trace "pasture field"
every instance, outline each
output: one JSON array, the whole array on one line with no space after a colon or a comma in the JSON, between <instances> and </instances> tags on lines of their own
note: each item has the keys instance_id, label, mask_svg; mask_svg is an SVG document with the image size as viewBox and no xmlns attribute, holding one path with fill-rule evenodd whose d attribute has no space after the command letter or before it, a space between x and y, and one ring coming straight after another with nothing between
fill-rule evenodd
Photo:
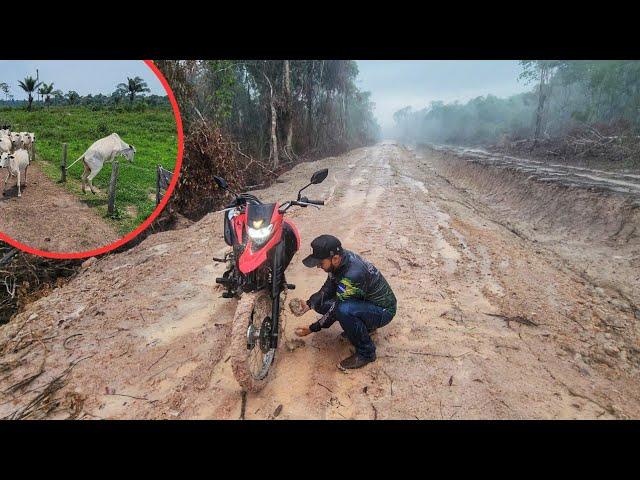
<instances>
[{"instance_id":1,"label":"pasture field","mask_svg":"<svg viewBox=\"0 0 640 480\"><path fill-rule=\"evenodd\" d=\"M137 151L132 164L122 157L116 157L120 163L116 199L116 212L108 221L113 223L121 234L125 235L139 226L155 210L156 168L158 164L171 171L175 169L178 144L177 128L171 107L148 107L143 111L106 109L96 110L80 106L56 106L29 111L22 109L0 109L0 124L9 123L14 131L25 131L34 132L36 137L36 160L48 177L57 182L61 177L60 163L62 156L62 143L68 143L67 165L69 165L84 153L93 142L115 132L126 142L134 146ZM82 161L68 169L65 187L88 205L97 209L102 216L107 217L108 188L112 168L110 163L105 165L92 182L100 191L95 195L88 190L84 195L81 188Z\"/></svg>"}]
</instances>

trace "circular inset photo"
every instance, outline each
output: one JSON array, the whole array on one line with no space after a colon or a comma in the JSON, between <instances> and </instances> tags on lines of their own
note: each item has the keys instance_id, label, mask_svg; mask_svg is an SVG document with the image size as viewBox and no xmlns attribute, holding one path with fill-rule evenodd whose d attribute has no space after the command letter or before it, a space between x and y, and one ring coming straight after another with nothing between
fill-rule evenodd
<instances>
[{"instance_id":1,"label":"circular inset photo","mask_svg":"<svg viewBox=\"0 0 640 480\"><path fill-rule=\"evenodd\" d=\"M182 155L182 126L176 101L166 80L151 61L129 60L85 60L25 61L0 61L0 235L0 239L30 253L55 258L81 258L107 252L131 240L151 223L166 204L177 181Z\"/></svg>"}]
</instances>

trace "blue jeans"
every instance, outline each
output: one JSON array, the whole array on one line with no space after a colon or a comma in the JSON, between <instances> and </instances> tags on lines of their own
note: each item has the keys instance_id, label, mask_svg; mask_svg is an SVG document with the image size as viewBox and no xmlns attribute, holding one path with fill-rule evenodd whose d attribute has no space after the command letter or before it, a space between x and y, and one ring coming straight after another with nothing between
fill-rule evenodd
<instances>
[{"instance_id":1,"label":"blue jeans","mask_svg":"<svg viewBox=\"0 0 640 480\"><path fill-rule=\"evenodd\" d=\"M348 300L338 303L335 315L338 321L345 332L350 342L355 346L357 355L369 360L374 360L376 348L369 335L369 331L385 326L392 320L393 315L385 309L368 302L361 300Z\"/></svg>"}]
</instances>

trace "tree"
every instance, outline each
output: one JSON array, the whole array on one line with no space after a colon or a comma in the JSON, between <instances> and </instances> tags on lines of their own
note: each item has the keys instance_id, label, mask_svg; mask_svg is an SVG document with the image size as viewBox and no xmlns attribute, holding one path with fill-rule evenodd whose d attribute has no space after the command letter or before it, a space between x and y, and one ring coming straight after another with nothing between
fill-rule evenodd
<instances>
[{"instance_id":1,"label":"tree","mask_svg":"<svg viewBox=\"0 0 640 480\"><path fill-rule=\"evenodd\" d=\"M147 83L140 77L137 76L134 78L127 77L128 83L119 83L116 88L126 93L129 97L130 103L133 103L136 94L146 92L150 92Z\"/></svg>"},{"instance_id":2,"label":"tree","mask_svg":"<svg viewBox=\"0 0 640 480\"><path fill-rule=\"evenodd\" d=\"M76 91L70 91L64 96L67 98L69 105L73 105L79 102L80 96Z\"/></svg>"},{"instance_id":3,"label":"tree","mask_svg":"<svg viewBox=\"0 0 640 480\"><path fill-rule=\"evenodd\" d=\"M520 63L523 69L520 77L528 83L538 81L538 106L536 112L536 116L534 138L534 147L539 137L543 121L543 115L545 104L551 95L552 87L551 80L555 72L558 68L561 62L554 60L522 60Z\"/></svg>"},{"instance_id":4,"label":"tree","mask_svg":"<svg viewBox=\"0 0 640 480\"><path fill-rule=\"evenodd\" d=\"M18 81L19 86L26 92L28 93L28 105L27 110L31 112L32 101L33 103L33 98L32 94L41 84L41 82L37 82L37 80L30 76L21 81Z\"/></svg>"},{"instance_id":5,"label":"tree","mask_svg":"<svg viewBox=\"0 0 640 480\"><path fill-rule=\"evenodd\" d=\"M0 84L0 91L2 91L5 95L5 100L8 100L9 94L9 86L7 83L3 82L1 83Z\"/></svg>"},{"instance_id":6,"label":"tree","mask_svg":"<svg viewBox=\"0 0 640 480\"><path fill-rule=\"evenodd\" d=\"M270 93L270 103L269 103L271 114L271 149L270 156L272 163L273 169L277 169L279 165L278 149L277 132L277 115L275 105L274 91L272 83L266 73L263 71L264 76L269 85Z\"/></svg>"},{"instance_id":7,"label":"tree","mask_svg":"<svg viewBox=\"0 0 640 480\"><path fill-rule=\"evenodd\" d=\"M111 94L110 98L110 102L117 106L123 100L126 95L126 92L121 89L117 89Z\"/></svg>"},{"instance_id":8,"label":"tree","mask_svg":"<svg viewBox=\"0 0 640 480\"><path fill-rule=\"evenodd\" d=\"M43 83L42 87L38 90L38 93L44 97L44 100L45 104L49 104L51 96L53 92L53 89L54 83L49 84Z\"/></svg>"},{"instance_id":9,"label":"tree","mask_svg":"<svg viewBox=\"0 0 640 480\"><path fill-rule=\"evenodd\" d=\"M283 157L295 161L299 155L339 154L347 149L369 144L379 137L379 128L373 117L373 105L369 96L359 91L355 84L357 69L356 62L341 60L160 60L156 64L171 85L180 109L185 127L200 121L222 129L232 139L240 154L269 161L270 168L278 168Z\"/></svg>"},{"instance_id":10,"label":"tree","mask_svg":"<svg viewBox=\"0 0 640 480\"><path fill-rule=\"evenodd\" d=\"M410 120L412 113L412 107L408 106L396 111L393 115L393 119L400 131L400 135L405 140L409 138L409 132Z\"/></svg>"},{"instance_id":11,"label":"tree","mask_svg":"<svg viewBox=\"0 0 640 480\"><path fill-rule=\"evenodd\" d=\"M293 139L293 112L291 88L291 79L290 60L284 60L283 65L284 70L283 75L284 104L283 113L283 117L286 133L286 142L284 151L291 161L295 155L293 151L292 143Z\"/></svg>"},{"instance_id":12,"label":"tree","mask_svg":"<svg viewBox=\"0 0 640 480\"><path fill-rule=\"evenodd\" d=\"M52 90L51 95L53 95L55 105L56 104L61 104L64 99L64 94L61 90L57 89L53 91Z\"/></svg>"}]
</instances>

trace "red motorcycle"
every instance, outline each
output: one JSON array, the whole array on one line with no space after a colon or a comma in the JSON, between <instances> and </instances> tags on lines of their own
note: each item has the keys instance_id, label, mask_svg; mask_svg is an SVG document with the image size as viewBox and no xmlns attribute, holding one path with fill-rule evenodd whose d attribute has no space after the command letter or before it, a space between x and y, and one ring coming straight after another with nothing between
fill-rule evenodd
<instances>
[{"instance_id":1,"label":"red motorcycle","mask_svg":"<svg viewBox=\"0 0 640 480\"><path fill-rule=\"evenodd\" d=\"M231 191L226 181L218 176L214 177L218 186L234 195L234 202L224 208L224 240L233 249L221 259L214 257L215 261L228 263L228 269L215 281L225 286L224 298L240 298L232 324L231 343L231 365L235 377L244 390L254 392L260 390L266 383L282 331L281 318L281 306L285 301L287 289L294 289L295 285L286 282L284 273L293 256L300 247L300 236L295 225L283 216L292 205L302 207L324 205L324 201L310 200L300 194L310 185L322 183L329 173L324 169L314 173L309 183L298 192L297 200L288 201L281 205L277 203L264 203L252 194L246 193L237 194Z\"/></svg>"}]
</instances>

